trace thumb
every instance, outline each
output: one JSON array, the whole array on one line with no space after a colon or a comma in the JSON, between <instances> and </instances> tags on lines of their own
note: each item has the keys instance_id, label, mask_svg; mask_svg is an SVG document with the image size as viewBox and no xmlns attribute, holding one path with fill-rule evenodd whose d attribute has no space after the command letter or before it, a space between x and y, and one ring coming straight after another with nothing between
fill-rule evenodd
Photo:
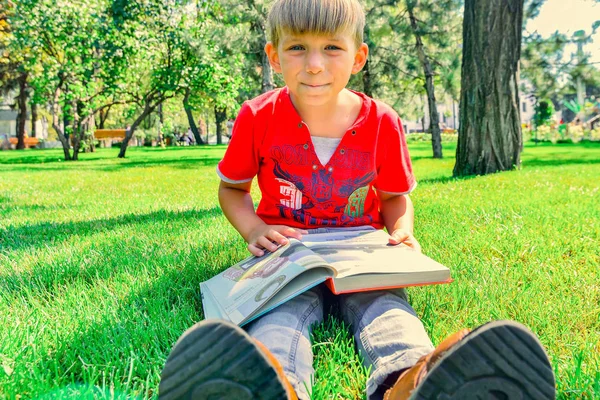
<instances>
[{"instance_id":1,"label":"thumb","mask_svg":"<svg viewBox=\"0 0 600 400\"><path fill-rule=\"evenodd\" d=\"M406 231L402 229L397 229L390 235L389 242L391 244L399 244L403 242L410 237L410 234Z\"/></svg>"}]
</instances>

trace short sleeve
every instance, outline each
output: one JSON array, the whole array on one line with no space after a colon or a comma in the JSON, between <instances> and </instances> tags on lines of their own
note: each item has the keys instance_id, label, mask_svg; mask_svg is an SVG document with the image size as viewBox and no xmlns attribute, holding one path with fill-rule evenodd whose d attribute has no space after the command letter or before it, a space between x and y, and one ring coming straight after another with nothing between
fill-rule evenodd
<instances>
[{"instance_id":1,"label":"short sleeve","mask_svg":"<svg viewBox=\"0 0 600 400\"><path fill-rule=\"evenodd\" d=\"M258 172L259 163L258 152L258 147L255 136L255 116L251 108L248 104L244 103L237 117L233 126L231 139L223 159L219 163L217 167L217 173L222 180L228 183L242 183L251 181Z\"/></svg>"},{"instance_id":2,"label":"short sleeve","mask_svg":"<svg viewBox=\"0 0 600 400\"><path fill-rule=\"evenodd\" d=\"M374 187L380 191L395 194L409 194L416 186L416 180L413 174L411 161L402 124L400 118L396 115L385 115L380 127L376 158L377 166L377 176Z\"/></svg>"}]
</instances>

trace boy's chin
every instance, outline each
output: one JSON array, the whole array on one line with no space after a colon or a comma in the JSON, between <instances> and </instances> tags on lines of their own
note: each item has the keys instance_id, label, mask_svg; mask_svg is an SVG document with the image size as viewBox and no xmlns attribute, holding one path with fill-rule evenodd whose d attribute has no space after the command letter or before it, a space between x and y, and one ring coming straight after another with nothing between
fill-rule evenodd
<instances>
[{"instance_id":1,"label":"boy's chin","mask_svg":"<svg viewBox=\"0 0 600 400\"><path fill-rule=\"evenodd\" d=\"M317 95L313 94L297 94L293 96L294 102L307 106L315 107L318 106L323 106L330 103L336 99L337 95L328 93L329 94L321 94Z\"/></svg>"}]
</instances>

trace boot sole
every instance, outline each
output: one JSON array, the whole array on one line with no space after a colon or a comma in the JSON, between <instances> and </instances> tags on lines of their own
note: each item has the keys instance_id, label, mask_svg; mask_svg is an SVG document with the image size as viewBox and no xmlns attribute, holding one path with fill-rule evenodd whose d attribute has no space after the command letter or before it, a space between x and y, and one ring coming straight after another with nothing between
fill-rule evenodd
<instances>
[{"instance_id":1,"label":"boot sole","mask_svg":"<svg viewBox=\"0 0 600 400\"><path fill-rule=\"evenodd\" d=\"M524 326L512 321L496 321L484 325L472 332L442 356L411 395L411 400L436 399L442 400L459 399L555 399L555 381L552 368L543 347L535 335Z\"/></svg>"},{"instance_id":2,"label":"boot sole","mask_svg":"<svg viewBox=\"0 0 600 400\"><path fill-rule=\"evenodd\" d=\"M205 320L188 329L179 339L173 348L162 371L158 398L162 400L186 399L190 400L237 399L242 400L249 399L278 400L287 398L285 389L274 368L252 338L240 328L226 321L216 320Z\"/></svg>"}]
</instances>

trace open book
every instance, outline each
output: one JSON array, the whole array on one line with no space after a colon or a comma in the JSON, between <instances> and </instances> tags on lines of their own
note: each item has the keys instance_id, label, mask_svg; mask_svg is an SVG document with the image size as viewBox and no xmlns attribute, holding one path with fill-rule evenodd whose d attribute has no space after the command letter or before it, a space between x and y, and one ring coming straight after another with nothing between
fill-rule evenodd
<instances>
[{"instance_id":1,"label":"open book","mask_svg":"<svg viewBox=\"0 0 600 400\"><path fill-rule=\"evenodd\" d=\"M288 244L271 253L267 252L261 257L252 256L231 267L209 280L200 284L205 317L226 319L241 326L305 291L325 281L334 294L450 282L451 278L448 268L405 245L388 246L388 234L381 230L362 227L358 229L323 229L324 233L314 233L303 235L302 241L290 238Z\"/></svg>"}]
</instances>

